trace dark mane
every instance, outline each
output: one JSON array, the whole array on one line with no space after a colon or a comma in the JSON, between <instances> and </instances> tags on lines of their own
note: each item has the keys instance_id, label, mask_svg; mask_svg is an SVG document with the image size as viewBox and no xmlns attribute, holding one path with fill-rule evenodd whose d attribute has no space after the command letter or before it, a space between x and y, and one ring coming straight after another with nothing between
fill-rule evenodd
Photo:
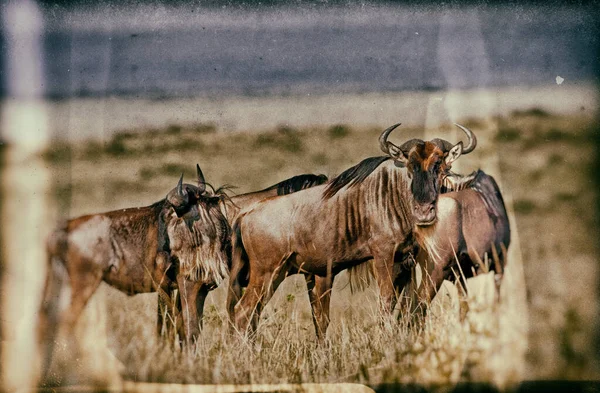
<instances>
[{"instance_id":1,"label":"dark mane","mask_svg":"<svg viewBox=\"0 0 600 393\"><path fill-rule=\"evenodd\" d=\"M165 198L162 199L152 204L149 207L154 210L160 211L160 210L163 206L166 200Z\"/></svg>"},{"instance_id":2,"label":"dark mane","mask_svg":"<svg viewBox=\"0 0 600 393\"><path fill-rule=\"evenodd\" d=\"M353 186L362 182L380 165L391 158L388 156L381 156L379 157L371 157L364 160L352 167L346 170L329 182L323 194L323 198L326 199L333 197L337 192L347 185Z\"/></svg>"},{"instance_id":3,"label":"dark mane","mask_svg":"<svg viewBox=\"0 0 600 393\"><path fill-rule=\"evenodd\" d=\"M328 180L327 176L322 174L318 175L312 174L301 174L285 180L265 189L264 191L272 190L277 188L277 195L285 195L289 194L317 185L324 184Z\"/></svg>"}]
</instances>

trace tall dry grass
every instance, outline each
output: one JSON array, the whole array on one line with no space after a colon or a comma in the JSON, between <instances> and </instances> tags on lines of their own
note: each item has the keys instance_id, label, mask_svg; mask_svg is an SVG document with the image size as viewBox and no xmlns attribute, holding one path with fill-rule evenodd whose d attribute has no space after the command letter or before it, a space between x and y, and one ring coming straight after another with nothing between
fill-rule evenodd
<instances>
[{"instance_id":1,"label":"tall dry grass","mask_svg":"<svg viewBox=\"0 0 600 393\"><path fill-rule=\"evenodd\" d=\"M378 306L376 288L371 286L363 293L351 294L345 275L335 282L332 322L324 345L318 345L315 339L306 289L302 277L290 277L277 296L266 309L253 342L238 334L230 334L229 323L224 307L225 290L217 289L207 307L202 336L191 348L179 349L173 337L155 338L152 312L137 316L134 326L124 312L118 312L110 327L112 339L111 348L127 367L124 378L142 381L200 383L356 382L372 384L394 382L428 384L445 384L463 381L486 381L505 387L521 380L526 342L523 311L511 296L517 284L509 266L500 304L495 301L493 278L489 274L470 281L469 312L462 322L459 317L458 302L455 291L443 289L434 301L422 332L408 326L407 319L381 313Z\"/></svg>"}]
</instances>

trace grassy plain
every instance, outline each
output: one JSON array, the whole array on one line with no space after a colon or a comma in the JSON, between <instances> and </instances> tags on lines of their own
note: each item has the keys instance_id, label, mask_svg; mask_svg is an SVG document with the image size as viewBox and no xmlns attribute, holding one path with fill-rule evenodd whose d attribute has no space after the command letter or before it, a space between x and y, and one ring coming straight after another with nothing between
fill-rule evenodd
<instances>
[{"instance_id":1,"label":"grassy plain","mask_svg":"<svg viewBox=\"0 0 600 393\"><path fill-rule=\"evenodd\" d=\"M493 302L491 276L481 276L471 280L470 310L464 322L459 320L455 289L449 285L436 297L425 330L420 334L378 312L375 287L352 295L345 274L336 279L332 302L332 322L325 346L316 346L306 288L301 276L289 277L264 312L257 341L253 344L228 334L224 286L212 292L206 306L204 328L200 341L190 350L177 351L155 336L156 294L128 297L103 285L100 295L106 299L108 346L125 366L123 376L130 380L196 383L358 382L374 384L389 382L444 384L462 381L486 381L505 387L524 379L598 378L597 348L592 345L598 325L598 288L596 190L591 182L594 154L595 123L587 116L553 115L541 110L530 110L488 120L465 119L464 123L483 137L478 157L461 157L469 171L486 164L486 158L498 160L500 173L496 174L513 212L514 237L500 305ZM322 127L260 129L253 132L221 132L212 124L181 126L175 124L161 129L120 132L104 143L86 142L55 144L43 154L54 175L52 191L61 217L150 204L163 197L183 172L190 183L194 178L194 166L198 162L212 185L232 184L239 193L257 190L299 173L323 173L332 177L366 157L379 155L377 139L383 127L354 127L344 124ZM395 132L394 141L423 136L423 127L407 127ZM450 125L443 125L431 132L446 138Z\"/></svg>"}]
</instances>

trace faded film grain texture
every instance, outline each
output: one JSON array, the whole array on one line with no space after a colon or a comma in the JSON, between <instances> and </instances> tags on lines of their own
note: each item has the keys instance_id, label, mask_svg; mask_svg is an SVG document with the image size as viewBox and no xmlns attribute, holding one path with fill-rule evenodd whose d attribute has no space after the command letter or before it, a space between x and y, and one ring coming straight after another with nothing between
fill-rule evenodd
<instances>
[{"instance_id":1,"label":"faded film grain texture","mask_svg":"<svg viewBox=\"0 0 600 393\"><path fill-rule=\"evenodd\" d=\"M155 337L156 295L127 296L105 285L97 293L107 299L108 345L125 366L124 378L158 382L227 383L310 381L318 382L359 381L375 384L397 380L425 384L476 380L509 383L542 375L593 376L595 355L588 344L596 331L596 318L593 313L595 265L594 239L588 235L595 225L591 216L585 214L595 191L585 188L585 171L594 152L588 142L594 119L582 114L561 117L535 110L507 114L492 123L477 119L463 119L462 124L477 132L478 146L472 153L453 163L453 171L461 164L461 174L481 168L498 180L511 224L511 245L501 290L501 303L494 302L494 278L484 274L467 280L469 313L461 323L455 287L445 282L431 304L422 335L379 311L376 285L368 286L364 292L351 293L345 272L335 277L330 304L330 327L324 348L316 345L312 313L305 279L299 275L286 278L262 313L254 346L230 336L226 303L227 283L210 293L206 301L202 335L193 352L183 357ZM108 210L141 201L151 202L165 196L159 189L169 189L177 172L169 172L175 161L161 162L164 152L138 153L142 141L177 152L177 158L189 163L197 159L196 151L178 151L178 138L188 139L203 146L204 151L218 152L203 166L215 184L236 184L242 192L262 189L298 173L319 172L338 175L356 163L357 158L381 155L377 142L382 128L361 128L346 126L347 135L336 140L336 151L326 148L331 140L328 126L294 131L303 148L291 154L284 144L266 144L265 139L288 140L276 129L258 129L255 134L198 133L195 127L182 127L176 139L167 129L148 136L132 136L124 140L127 155L116 156L103 151L99 153L107 166L99 169L97 159L87 154L95 146L93 142L69 145L73 160L69 166L61 159L62 145L53 146L44 157L53 173L73 174L72 192L66 195L60 182L53 186L53 195L59 203L69 194L74 216L94 208ZM458 131L455 142L463 132L450 124L426 131L411 127L401 130L410 138L429 139ZM120 190L123 201L105 200L102 189ZM568 259L579 267L572 272L559 262ZM557 222L566 228L559 239L553 230ZM175 167L192 177L194 168ZM580 198L568 198L575 190L582 191ZM228 164L235 153L238 166ZM570 320L560 316L569 309ZM528 339L527 320L532 329ZM541 170L547 163L551 171ZM575 293L566 287L579 288Z\"/></svg>"},{"instance_id":2,"label":"faded film grain texture","mask_svg":"<svg viewBox=\"0 0 600 393\"><path fill-rule=\"evenodd\" d=\"M200 3L138 0L124 4L68 0L10 0L2 3L0 82L2 175L1 304L1 390L32 390L36 381L35 348L36 319L46 272L54 278L46 291L59 294L56 310L67 309L74 287L65 264L44 262L46 236L58 225L47 246L55 254L93 261L96 255L111 258L106 274L119 289L102 281L81 314L72 334L57 343L47 386L91 383L94 389L193 391L191 384L217 384L257 390L275 382L281 391L296 383L365 383L375 387L397 382L448 391L467 381L511 389L524 380L597 380L600 376L600 350L592 344L600 331L597 192L593 180L598 147L597 20L594 4L418 6L388 2L367 3L211 0ZM365 196L353 194L377 177L378 195L394 196L383 186L399 171L409 173L402 186L418 202L401 208L428 238L422 245L445 260L476 246L464 267L474 275L462 281L463 272L446 272L417 328L402 310L382 310L380 299L391 286L389 264L339 262L336 272L326 256L340 256L350 243L360 245L375 224L355 212L368 208ZM259 240L276 240L279 267L266 282L282 282L262 310L252 341L231 332L230 314L251 278L245 257L265 254L268 246ZM250 247L238 250L242 268L231 285L213 252L200 232L221 236L223 231L196 224L219 213L186 207L205 189L208 203L218 206L229 224L259 212L268 219L246 222ZM458 177L480 169L496 181L510 225L510 241L498 295L494 253L479 242L505 232L493 223L499 207L485 188L453 188L442 167L449 162ZM141 224L113 235L111 219L81 220L70 248L67 219L154 203L169 190L173 210L154 232ZM315 205L275 215L252 191L262 190L277 206L295 192L310 194L319 188L330 196L307 200ZM174 185L181 174L192 179L199 160L214 184L233 184L241 194L228 199L206 184ZM407 154L379 158L381 130L399 120L404 124L386 139L398 148L416 138ZM300 182L274 190L271 185L304 173L326 174L333 182L306 187ZM153 239L170 258L159 252L143 278L123 260L147 257ZM154 282L171 284L157 315L157 292L128 295L137 287L154 288ZM477 133L477 148L463 157L469 139L456 122ZM394 258L392 276L414 266L413 258ZM280 236L286 222L306 232L286 242ZM101 239L107 232L112 239L145 244L137 250ZM298 251L317 274L305 272L289 251ZM401 255L414 255L417 242L406 239ZM339 203L325 215L315 215L316 205ZM183 330L197 329L196 338L181 345ZM433 275L418 268L413 277L426 283ZM358 246L348 258L372 255ZM334 244L318 256L312 246ZM275 286L266 284L257 295L271 294ZM396 211L389 207L377 213L386 219ZM213 261L207 270L198 266L201 259ZM48 321L59 321L61 314L48 312ZM180 275L173 259L185 259ZM318 234L304 219L317 220ZM370 270L379 282L363 280ZM452 142L447 150L437 137ZM206 285L187 278L207 279Z\"/></svg>"}]
</instances>

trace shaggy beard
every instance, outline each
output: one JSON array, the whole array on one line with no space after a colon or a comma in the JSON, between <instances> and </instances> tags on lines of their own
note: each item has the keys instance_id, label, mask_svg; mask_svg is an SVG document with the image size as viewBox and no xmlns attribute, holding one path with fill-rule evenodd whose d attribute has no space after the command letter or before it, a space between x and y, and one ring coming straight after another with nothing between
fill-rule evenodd
<instances>
[{"instance_id":1,"label":"shaggy beard","mask_svg":"<svg viewBox=\"0 0 600 393\"><path fill-rule=\"evenodd\" d=\"M176 253L180 266L180 272L190 280L195 281L200 281L208 285L212 284L217 286L221 284L228 275L227 261L224 254L220 249L220 244L208 244L203 246L180 251Z\"/></svg>"},{"instance_id":2,"label":"shaggy beard","mask_svg":"<svg viewBox=\"0 0 600 393\"><path fill-rule=\"evenodd\" d=\"M171 256L178 258L180 273L191 280L200 281L208 285L220 285L228 275L228 259L224 244L227 240L226 232L227 228L220 224L226 223L225 219L220 217L212 217L208 211L200 210L199 219L190 226L180 219L175 219L170 222L168 229L168 233L171 246Z\"/></svg>"}]
</instances>

